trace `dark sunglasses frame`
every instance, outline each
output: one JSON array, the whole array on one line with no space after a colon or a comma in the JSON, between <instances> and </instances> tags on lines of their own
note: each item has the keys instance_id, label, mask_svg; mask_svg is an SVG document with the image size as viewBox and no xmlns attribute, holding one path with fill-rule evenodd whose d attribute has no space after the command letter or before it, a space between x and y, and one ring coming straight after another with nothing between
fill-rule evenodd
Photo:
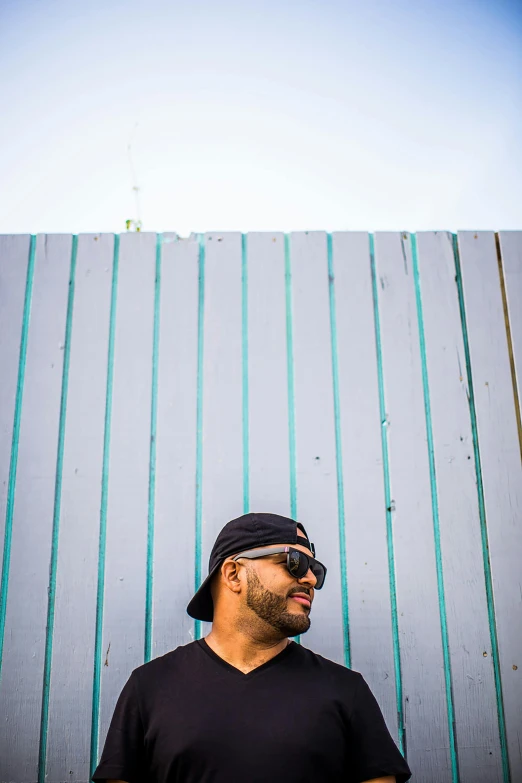
<instances>
[{"instance_id":1,"label":"dark sunglasses frame","mask_svg":"<svg viewBox=\"0 0 522 783\"><path fill-rule=\"evenodd\" d=\"M317 581L314 589L319 590L323 587L327 571L326 567L321 562L299 550L289 546L274 546L251 550L247 550L236 555L232 559L236 561L241 558L256 559L266 557L275 554L280 554L287 553L287 558L286 567L290 574L298 579L303 578L311 569Z\"/></svg>"}]
</instances>

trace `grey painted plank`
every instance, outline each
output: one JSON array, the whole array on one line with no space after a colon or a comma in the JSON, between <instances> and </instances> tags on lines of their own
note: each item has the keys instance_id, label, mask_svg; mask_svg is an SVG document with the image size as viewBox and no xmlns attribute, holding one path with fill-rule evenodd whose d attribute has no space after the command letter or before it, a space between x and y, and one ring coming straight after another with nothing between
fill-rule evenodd
<instances>
[{"instance_id":1,"label":"grey painted plank","mask_svg":"<svg viewBox=\"0 0 522 783\"><path fill-rule=\"evenodd\" d=\"M0 780L33 781L37 778L47 611L47 597L54 503L56 464L66 313L72 242L71 235L39 235L37 245L20 436L17 481L14 512L11 563L6 621L3 669L0 687L0 711L7 719L1 720L0 747L10 749L0 757Z\"/></svg>"},{"instance_id":2,"label":"grey painted plank","mask_svg":"<svg viewBox=\"0 0 522 783\"><path fill-rule=\"evenodd\" d=\"M207 575L209 554L217 534L226 522L241 515L243 511L242 401L242 332L241 233L213 233L206 234L204 329L202 497L201 579Z\"/></svg>"},{"instance_id":3,"label":"grey painted plank","mask_svg":"<svg viewBox=\"0 0 522 783\"><path fill-rule=\"evenodd\" d=\"M349 619L352 668L364 675L379 703L394 739L398 740L397 716L386 529L385 503L376 348L368 233L337 232L332 236L335 285L343 472L346 530L346 553L349 607Z\"/></svg>"},{"instance_id":4,"label":"grey painted plank","mask_svg":"<svg viewBox=\"0 0 522 783\"><path fill-rule=\"evenodd\" d=\"M418 783L446 783L451 777L442 649L435 562L429 469L418 328L410 240L397 233L377 233L375 244L389 450L394 539L405 722L408 759Z\"/></svg>"},{"instance_id":5,"label":"grey painted plank","mask_svg":"<svg viewBox=\"0 0 522 783\"><path fill-rule=\"evenodd\" d=\"M296 437L296 469L297 517L305 526L316 546L317 556L328 566L328 576L322 591L316 595L311 617L313 624L303 640L303 644L337 662L344 663L344 656L339 546L335 435L331 347L328 267L326 237L325 232L302 232L291 235L291 264L293 315Z\"/></svg>"},{"instance_id":6,"label":"grey painted plank","mask_svg":"<svg viewBox=\"0 0 522 783\"><path fill-rule=\"evenodd\" d=\"M518 406L522 408L522 279L522 231L504 231L499 233L499 238L508 312L512 346L518 390Z\"/></svg>"},{"instance_id":7,"label":"grey painted plank","mask_svg":"<svg viewBox=\"0 0 522 783\"><path fill-rule=\"evenodd\" d=\"M92 687L97 585L100 500L102 468L111 284L114 237L108 234L79 236L78 243L63 468L60 530L57 569L53 650L50 697L46 779L51 783L67 780L80 782L89 779L90 726L92 705Z\"/></svg>"},{"instance_id":8,"label":"grey painted plank","mask_svg":"<svg viewBox=\"0 0 522 783\"><path fill-rule=\"evenodd\" d=\"M6 517L12 441L18 374L26 281L30 244L30 235L0 235L0 362L1 372L0 395L0 546L3 547Z\"/></svg>"},{"instance_id":9,"label":"grey painted plank","mask_svg":"<svg viewBox=\"0 0 522 783\"><path fill-rule=\"evenodd\" d=\"M115 348L107 523L105 584L100 707L100 752L102 747L117 698L131 671L144 662L145 602L151 405L154 298L156 239L154 234L133 233L121 235L116 316Z\"/></svg>"},{"instance_id":10,"label":"grey painted plank","mask_svg":"<svg viewBox=\"0 0 522 783\"><path fill-rule=\"evenodd\" d=\"M196 238L182 239L166 233L163 238L162 254L158 394L153 603L153 656L161 655L179 645L189 643L194 637L194 622L186 613L186 607L194 591L196 443L197 359L198 323L198 258L199 244ZM173 568L174 558L178 566Z\"/></svg>"},{"instance_id":11,"label":"grey painted plank","mask_svg":"<svg viewBox=\"0 0 522 783\"><path fill-rule=\"evenodd\" d=\"M489 783L502 780L502 764L492 658L482 653L490 648L490 640L471 423L469 412L465 355L455 274L455 265L452 235L445 232L423 232L418 235L418 263L423 309L438 497L443 567L447 612L460 777L461 783Z\"/></svg>"},{"instance_id":12,"label":"grey painted plank","mask_svg":"<svg viewBox=\"0 0 522 783\"><path fill-rule=\"evenodd\" d=\"M248 293L248 364L250 509L257 512L265 511L290 516L290 487L287 374L285 275L284 235L280 233L249 233L247 241Z\"/></svg>"},{"instance_id":13,"label":"grey painted plank","mask_svg":"<svg viewBox=\"0 0 522 783\"><path fill-rule=\"evenodd\" d=\"M458 236L476 411L493 588L508 749L512 781L522 779L522 685L520 659L522 647L522 593L521 589L522 537L521 517L522 505L522 471L506 332L494 235L489 232L460 232Z\"/></svg>"}]
</instances>

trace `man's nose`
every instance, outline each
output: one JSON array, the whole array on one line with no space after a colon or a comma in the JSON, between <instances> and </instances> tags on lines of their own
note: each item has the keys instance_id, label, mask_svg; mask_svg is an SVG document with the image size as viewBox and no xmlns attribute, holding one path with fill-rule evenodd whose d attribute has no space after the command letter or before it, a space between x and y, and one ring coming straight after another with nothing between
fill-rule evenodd
<instances>
[{"instance_id":1,"label":"man's nose","mask_svg":"<svg viewBox=\"0 0 522 783\"><path fill-rule=\"evenodd\" d=\"M309 585L313 590L317 583L317 579L313 573L311 569L308 569L307 573L302 577L297 580L300 584L304 584Z\"/></svg>"}]
</instances>

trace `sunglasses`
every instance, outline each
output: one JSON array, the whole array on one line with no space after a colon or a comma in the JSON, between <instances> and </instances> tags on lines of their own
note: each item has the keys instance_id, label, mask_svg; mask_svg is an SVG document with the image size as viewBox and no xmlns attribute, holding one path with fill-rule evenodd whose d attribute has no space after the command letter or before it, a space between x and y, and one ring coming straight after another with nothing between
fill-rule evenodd
<instances>
[{"instance_id":1,"label":"sunglasses","mask_svg":"<svg viewBox=\"0 0 522 783\"><path fill-rule=\"evenodd\" d=\"M286 565L287 569L291 575L298 579L303 577L311 570L317 581L315 587L316 591L323 587L327 570L325 566L317 560L301 551L288 546L272 547L267 547L255 550L248 550L240 553L232 558L236 561L241 558L256 559L265 557L276 554L287 553Z\"/></svg>"}]
</instances>

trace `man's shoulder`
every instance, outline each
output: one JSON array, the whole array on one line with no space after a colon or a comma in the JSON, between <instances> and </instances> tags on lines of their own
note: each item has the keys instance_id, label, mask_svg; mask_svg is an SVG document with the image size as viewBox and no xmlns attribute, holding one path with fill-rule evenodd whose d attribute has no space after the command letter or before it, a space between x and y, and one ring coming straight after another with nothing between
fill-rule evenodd
<instances>
[{"instance_id":1,"label":"man's shoulder","mask_svg":"<svg viewBox=\"0 0 522 783\"><path fill-rule=\"evenodd\" d=\"M147 683L159 678L163 678L170 673L175 674L180 672L194 660L194 656L197 652L198 644L197 640L183 645L179 646L161 656L156 657L134 669L131 676L135 678L141 683Z\"/></svg>"}]
</instances>

